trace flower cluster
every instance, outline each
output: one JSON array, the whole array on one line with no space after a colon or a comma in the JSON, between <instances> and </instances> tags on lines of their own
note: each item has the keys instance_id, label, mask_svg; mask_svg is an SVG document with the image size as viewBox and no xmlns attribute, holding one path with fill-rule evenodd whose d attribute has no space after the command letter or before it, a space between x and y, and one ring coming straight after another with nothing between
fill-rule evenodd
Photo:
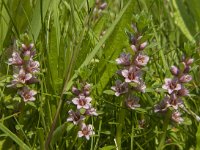
<instances>
[{"instance_id":1,"label":"flower cluster","mask_svg":"<svg viewBox=\"0 0 200 150\"><path fill-rule=\"evenodd\" d=\"M134 107L140 107L139 103L138 105L139 100L140 99L135 96L130 94L133 90L136 91L143 92L144 94L146 87L146 86L142 79L142 68L148 64L149 58L148 56L143 54L143 51L147 45L147 42L142 42L142 37L139 33L135 33L135 36L131 36L130 40L131 44L131 48L133 51L134 55L132 55L129 53L121 53L120 57L116 59L117 64L120 66L120 70L117 71L117 73L121 76L123 81L119 80L116 81L114 86L111 87L112 90L115 91L115 95L118 96L127 93L128 97L127 95L126 103L129 108L134 109L136 108Z\"/></svg>"},{"instance_id":2,"label":"flower cluster","mask_svg":"<svg viewBox=\"0 0 200 150\"><path fill-rule=\"evenodd\" d=\"M72 100L72 102L76 107L76 111L75 111L71 109L68 111L69 117L67 119L68 122L73 122L74 125L78 125L80 126L80 130L78 133L78 137L84 137L88 140L91 138L89 137L95 134L93 130L93 126L91 124L87 125L84 122L87 116L96 116L98 115L95 108L93 108L91 103L92 99L90 96L90 93L91 85L87 83L83 85L82 86L79 90L77 87L73 86L72 88L72 92L76 97L75 96Z\"/></svg>"},{"instance_id":3,"label":"flower cluster","mask_svg":"<svg viewBox=\"0 0 200 150\"><path fill-rule=\"evenodd\" d=\"M13 66L15 71L14 76L13 74L13 79L8 87L13 87L18 88L18 92L21 97L23 98L24 102L30 101L34 101L35 99L34 95L38 94L37 93L37 92L31 89L28 85L38 82L37 75L37 74L40 70L39 66L40 66L39 62L34 60L34 55L35 57L36 52L34 48L34 44L30 43L32 44L21 44L21 46L18 51L14 51L11 58L9 58L8 63L8 64Z\"/></svg>"},{"instance_id":4,"label":"flower cluster","mask_svg":"<svg viewBox=\"0 0 200 150\"><path fill-rule=\"evenodd\" d=\"M166 90L167 90L167 96L165 96L163 100L157 105L156 104L154 112L166 112L169 107L173 108L172 109L172 114L171 119L176 122L180 124L181 123L184 121L179 110L179 107L182 108L184 107L184 104L182 100L182 97L186 96L190 93L189 92L184 86L184 84L189 82L192 80L192 76L188 74L190 70L191 66L189 66L193 63L193 59L189 58L189 59L184 58L182 62L182 67L179 68L175 66L171 66L171 67L170 71L173 76L172 80L171 78L166 78L165 80L165 84L161 87Z\"/></svg>"}]
</instances>

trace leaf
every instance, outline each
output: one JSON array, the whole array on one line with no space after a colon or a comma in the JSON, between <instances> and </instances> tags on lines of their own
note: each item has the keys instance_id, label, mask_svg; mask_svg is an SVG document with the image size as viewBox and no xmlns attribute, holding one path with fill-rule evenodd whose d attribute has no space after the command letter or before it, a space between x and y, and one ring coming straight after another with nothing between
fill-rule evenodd
<instances>
[{"instance_id":1,"label":"leaf","mask_svg":"<svg viewBox=\"0 0 200 150\"><path fill-rule=\"evenodd\" d=\"M196 141L197 145L196 143L196 149L200 149L200 125L199 123L198 128L196 134Z\"/></svg>"},{"instance_id":2,"label":"leaf","mask_svg":"<svg viewBox=\"0 0 200 150\"><path fill-rule=\"evenodd\" d=\"M95 56L99 51L99 50L107 39L110 37L116 26L119 22L125 12L130 4L131 4L131 1L129 1L119 14L113 23L109 28L104 36L98 43L88 56L86 58L82 64L79 68L78 70L79 70L85 66L87 66L90 62ZM77 74L74 74L70 80L66 88L66 89L63 90L68 91L72 85L73 84L73 80L77 77Z\"/></svg>"},{"instance_id":3,"label":"leaf","mask_svg":"<svg viewBox=\"0 0 200 150\"><path fill-rule=\"evenodd\" d=\"M180 29L183 33L190 41L194 42L195 40L193 36L194 34L194 28L195 24L194 23L190 17L192 17L187 14L186 8L185 8L182 0L173 0L172 2L175 9L174 16L175 22Z\"/></svg>"},{"instance_id":4,"label":"leaf","mask_svg":"<svg viewBox=\"0 0 200 150\"><path fill-rule=\"evenodd\" d=\"M112 145L108 146L106 146L102 148L99 149L101 150L111 150L116 149L116 146Z\"/></svg>"},{"instance_id":5,"label":"leaf","mask_svg":"<svg viewBox=\"0 0 200 150\"><path fill-rule=\"evenodd\" d=\"M20 139L13 133L5 126L4 127L3 123L0 123L0 131L1 129L4 133L8 134L6 135L8 136L20 146L20 148L24 149L25 150L31 150L31 148L30 148Z\"/></svg>"},{"instance_id":6,"label":"leaf","mask_svg":"<svg viewBox=\"0 0 200 150\"><path fill-rule=\"evenodd\" d=\"M103 93L110 95L115 95L115 92L111 90L105 90Z\"/></svg>"}]
</instances>

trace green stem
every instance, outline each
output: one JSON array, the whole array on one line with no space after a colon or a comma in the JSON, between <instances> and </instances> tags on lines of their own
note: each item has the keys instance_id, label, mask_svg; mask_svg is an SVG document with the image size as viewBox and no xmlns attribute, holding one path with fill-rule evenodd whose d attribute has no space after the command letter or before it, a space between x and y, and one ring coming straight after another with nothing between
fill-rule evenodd
<instances>
[{"instance_id":1,"label":"green stem","mask_svg":"<svg viewBox=\"0 0 200 150\"><path fill-rule=\"evenodd\" d=\"M131 137L131 150L133 150L133 146L134 136L134 129L133 116L133 112L131 112L131 120L132 118L131 122L132 126Z\"/></svg>"},{"instance_id":2,"label":"green stem","mask_svg":"<svg viewBox=\"0 0 200 150\"><path fill-rule=\"evenodd\" d=\"M162 128L163 133L161 137L161 139L159 143L159 145L157 149L158 150L162 150L162 149L164 146L166 137L167 129L171 116L171 112L169 109L166 114L164 122L163 129Z\"/></svg>"},{"instance_id":3,"label":"green stem","mask_svg":"<svg viewBox=\"0 0 200 150\"><path fill-rule=\"evenodd\" d=\"M121 108L120 109L120 110L118 118L119 125L117 125L116 138L117 146L117 150L121 150L121 146L122 132L122 128L124 123L125 115L125 110ZM122 100L120 106L123 107L124 103Z\"/></svg>"}]
</instances>

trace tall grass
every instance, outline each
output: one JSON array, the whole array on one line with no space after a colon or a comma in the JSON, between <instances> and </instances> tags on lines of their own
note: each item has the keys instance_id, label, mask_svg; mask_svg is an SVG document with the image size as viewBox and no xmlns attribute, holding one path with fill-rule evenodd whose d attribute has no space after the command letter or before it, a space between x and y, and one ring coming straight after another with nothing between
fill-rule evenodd
<instances>
[{"instance_id":1,"label":"tall grass","mask_svg":"<svg viewBox=\"0 0 200 150\"><path fill-rule=\"evenodd\" d=\"M200 113L199 91L200 81L199 61L200 55L199 49L200 13L198 0L185 1L177 0L168 1L156 0L119 0L107 1L107 7L98 13L94 10L98 8L94 0L0 0L0 7L0 118L0 149L7 149L89 149L93 150L130 149L200 149L200 127L195 115ZM146 92L137 94L140 99L140 103L141 107L134 110L128 109L123 103L123 98L119 98L113 95L111 88L117 79L116 72L118 68L115 61L123 51L133 53L128 38L129 32L134 32L131 26L132 23L136 23L144 36L144 40L148 42L145 52L150 58L148 65L144 69L143 77L147 87ZM183 56L195 58L190 73L193 77L193 81L186 85L190 92L189 96L183 99L187 112L183 112L184 121L183 124L177 124L161 115L154 113L154 106L162 100L165 95L165 93L162 87L165 78L171 77L170 70L170 66L179 64ZM38 60L40 63L39 83L32 86L38 93L34 102L29 102L25 103L17 93L17 89L6 87L12 81L13 68L7 64L8 60L17 48L17 41L23 41L23 34L27 34L35 46L37 54L34 59ZM72 101L72 86L80 81L84 81L92 84L92 105L97 109L98 117L91 117L85 120L94 126L95 135L89 140L77 137L78 127L67 121L68 111L74 106L68 103Z\"/></svg>"}]
</instances>

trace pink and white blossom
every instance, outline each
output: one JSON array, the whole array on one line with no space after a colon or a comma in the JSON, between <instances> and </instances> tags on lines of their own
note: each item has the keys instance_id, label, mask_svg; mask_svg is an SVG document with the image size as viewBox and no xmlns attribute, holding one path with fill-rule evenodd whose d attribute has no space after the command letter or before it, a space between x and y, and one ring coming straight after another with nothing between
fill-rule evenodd
<instances>
[{"instance_id":1,"label":"pink and white blossom","mask_svg":"<svg viewBox=\"0 0 200 150\"><path fill-rule=\"evenodd\" d=\"M130 67L129 70L125 69L121 71L123 72L121 72L123 77L125 78L125 82L130 83L128 82L133 82L137 83L141 82L139 81L140 79L140 71L137 70L136 67Z\"/></svg>"},{"instance_id":2,"label":"pink and white blossom","mask_svg":"<svg viewBox=\"0 0 200 150\"><path fill-rule=\"evenodd\" d=\"M173 80L169 78L166 78L165 81L165 83L162 87L163 89L168 90L169 95L170 94L175 91L177 91L181 89L181 85L176 81L178 80Z\"/></svg>"},{"instance_id":3,"label":"pink and white blossom","mask_svg":"<svg viewBox=\"0 0 200 150\"><path fill-rule=\"evenodd\" d=\"M121 65L125 65L126 66L130 65L131 62L130 61L131 55L130 54L122 53L121 53L120 57L116 59L117 64Z\"/></svg>"},{"instance_id":4,"label":"pink and white blossom","mask_svg":"<svg viewBox=\"0 0 200 150\"><path fill-rule=\"evenodd\" d=\"M77 125L85 119L86 118L82 115L81 115L79 111L75 112L73 110L69 110L68 112L69 116L67 119L68 122L73 122L74 125Z\"/></svg>"},{"instance_id":5,"label":"pink and white blossom","mask_svg":"<svg viewBox=\"0 0 200 150\"><path fill-rule=\"evenodd\" d=\"M139 66L143 66L147 65L148 61L149 61L149 57L147 55L143 55L139 54L136 58L135 60L135 64Z\"/></svg>"},{"instance_id":6,"label":"pink and white blossom","mask_svg":"<svg viewBox=\"0 0 200 150\"><path fill-rule=\"evenodd\" d=\"M13 52L12 54L12 58L9 58L8 63L10 65L15 65L19 66L23 64L23 61L18 52Z\"/></svg>"},{"instance_id":7,"label":"pink and white blossom","mask_svg":"<svg viewBox=\"0 0 200 150\"><path fill-rule=\"evenodd\" d=\"M27 74L23 68L21 68L19 72L19 74L15 74L13 75L14 79L12 82L14 84L18 84L19 83L24 84L29 80L32 78L32 74L28 73Z\"/></svg>"},{"instance_id":8,"label":"pink and white blossom","mask_svg":"<svg viewBox=\"0 0 200 150\"><path fill-rule=\"evenodd\" d=\"M120 95L128 92L128 84L125 82L123 82L119 80L118 79L115 83L115 86L112 86L111 89L115 91L115 95L118 96Z\"/></svg>"},{"instance_id":9,"label":"pink and white blossom","mask_svg":"<svg viewBox=\"0 0 200 150\"><path fill-rule=\"evenodd\" d=\"M93 126L91 124L87 125L84 123L82 123L81 128L80 132L79 130L78 133L78 137L84 137L88 140L89 140L91 136L95 134L95 132L93 130Z\"/></svg>"},{"instance_id":10,"label":"pink and white blossom","mask_svg":"<svg viewBox=\"0 0 200 150\"><path fill-rule=\"evenodd\" d=\"M95 108L91 107L90 108L86 110L85 114L91 116L98 116L98 113L97 113Z\"/></svg>"},{"instance_id":11,"label":"pink and white blossom","mask_svg":"<svg viewBox=\"0 0 200 150\"><path fill-rule=\"evenodd\" d=\"M86 97L83 95L78 96L80 97L76 97L72 99L72 101L77 107L77 109L82 109L80 108L89 109L91 107L91 103L90 103L92 99L91 97Z\"/></svg>"},{"instance_id":12,"label":"pink and white blossom","mask_svg":"<svg viewBox=\"0 0 200 150\"><path fill-rule=\"evenodd\" d=\"M33 73L38 73L40 70L39 66L40 66L39 62L37 61L33 61L31 58L30 61L28 63L27 68L28 72Z\"/></svg>"},{"instance_id":13,"label":"pink and white blossom","mask_svg":"<svg viewBox=\"0 0 200 150\"><path fill-rule=\"evenodd\" d=\"M23 87L22 90L19 91L20 96L23 98L24 102L31 101L35 101L35 99L34 95L38 94L37 93L37 92L26 87Z\"/></svg>"}]
</instances>

